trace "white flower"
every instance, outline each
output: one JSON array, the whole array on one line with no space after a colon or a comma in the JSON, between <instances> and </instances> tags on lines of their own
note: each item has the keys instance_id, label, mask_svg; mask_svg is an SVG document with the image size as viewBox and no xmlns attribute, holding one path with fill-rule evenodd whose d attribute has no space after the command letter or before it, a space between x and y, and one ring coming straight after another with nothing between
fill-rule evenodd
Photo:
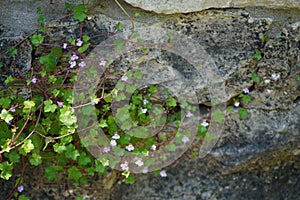
<instances>
[{"instance_id":1,"label":"white flower","mask_svg":"<svg viewBox=\"0 0 300 200\"><path fill-rule=\"evenodd\" d=\"M141 112L145 114L147 111L146 107L145 109L141 108Z\"/></svg>"},{"instance_id":2,"label":"white flower","mask_svg":"<svg viewBox=\"0 0 300 200\"><path fill-rule=\"evenodd\" d=\"M235 101L234 104L235 107L239 107L240 103L241 102Z\"/></svg>"},{"instance_id":3,"label":"white flower","mask_svg":"<svg viewBox=\"0 0 300 200\"><path fill-rule=\"evenodd\" d=\"M111 140L110 143L111 146L116 146L117 145L116 140Z\"/></svg>"},{"instance_id":4,"label":"white flower","mask_svg":"<svg viewBox=\"0 0 300 200\"><path fill-rule=\"evenodd\" d=\"M76 46L82 46L83 42L81 39L77 39L76 42Z\"/></svg>"},{"instance_id":5,"label":"white flower","mask_svg":"<svg viewBox=\"0 0 300 200\"><path fill-rule=\"evenodd\" d=\"M120 139L120 136L117 132L111 137L116 140Z\"/></svg>"},{"instance_id":6,"label":"white flower","mask_svg":"<svg viewBox=\"0 0 300 200\"><path fill-rule=\"evenodd\" d=\"M121 80L125 82L128 80L128 77L124 75L125 76L122 76Z\"/></svg>"},{"instance_id":7,"label":"white flower","mask_svg":"<svg viewBox=\"0 0 300 200\"><path fill-rule=\"evenodd\" d=\"M106 65L106 61L103 59L102 58L99 64L101 66L105 66Z\"/></svg>"},{"instance_id":8,"label":"white flower","mask_svg":"<svg viewBox=\"0 0 300 200\"><path fill-rule=\"evenodd\" d=\"M103 149L103 153L107 153L110 152L110 148L108 147L104 147Z\"/></svg>"},{"instance_id":9,"label":"white flower","mask_svg":"<svg viewBox=\"0 0 300 200\"><path fill-rule=\"evenodd\" d=\"M76 65L76 61L69 61L70 67L70 68L74 68Z\"/></svg>"},{"instance_id":10,"label":"white flower","mask_svg":"<svg viewBox=\"0 0 300 200\"><path fill-rule=\"evenodd\" d=\"M135 164L140 167L144 165L144 163L140 157L139 159L135 161Z\"/></svg>"},{"instance_id":11,"label":"white flower","mask_svg":"<svg viewBox=\"0 0 300 200\"><path fill-rule=\"evenodd\" d=\"M134 150L134 146L131 144L130 144L125 147L128 151L133 151Z\"/></svg>"},{"instance_id":12,"label":"white flower","mask_svg":"<svg viewBox=\"0 0 300 200\"><path fill-rule=\"evenodd\" d=\"M208 124L206 120L205 120L200 124L204 127L206 127L210 124L209 123Z\"/></svg>"},{"instance_id":13,"label":"white flower","mask_svg":"<svg viewBox=\"0 0 300 200\"><path fill-rule=\"evenodd\" d=\"M272 74L271 76L274 81L276 81L280 78L280 74Z\"/></svg>"},{"instance_id":14,"label":"white flower","mask_svg":"<svg viewBox=\"0 0 300 200\"><path fill-rule=\"evenodd\" d=\"M74 54L73 54L70 59L70 61L74 61L80 58L76 55Z\"/></svg>"},{"instance_id":15,"label":"white flower","mask_svg":"<svg viewBox=\"0 0 300 200\"><path fill-rule=\"evenodd\" d=\"M128 171L129 169L128 163L126 160L125 162L120 164L121 169L124 171Z\"/></svg>"},{"instance_id":16,"label":"white flower","mask_svg":"<svg viewBox=\"0 0 300 200\"><path fill-rule=\"evenodd\" d=\"M189 118L193 116L194 115L190 112L189 111L186 115L187 118Z\"/></svg>"},{"instance_id":17,"label":"white flower","mask_svg":"<svg viewBox=\"0 0 300 200\"><path fill-rule=\"evenodd\" d=\"M266 84L269 84L271 82L269 81L271 80L268 79L264 80L265 85Z\"/></svg>"},{"instance_id":18,"label":"white flower","mask_svg":"<svg viewBox=\"0 0 300 200\"><path fill-rule=\"evenodd\" d=\"M167 174L165 170L161 170L160 172L160 176L163 177L167 177Z\"/></svg>"},{"instance_id":19,"label":"white flower","mask_svg":"<svg viewBox=\"0 0 300 200\"><path fill-rule=\"evenodd\" d=\"M35 84L37 82L37 78L34 78L30 81Z\"/></svg>"},{"instance_id":20,"label":"white flower","mask_svg":"<svg viewBox=\"0 0 300 200\"><path fill-rule=\"evenodd\" d=\"M87 64L83 61L82 61L77 65L80 67L85 67L86 65Z\"/></svg>"},{"instance_id":21,"label":"white flower","mask_svg":"<svg viewBox=\"0 0 300 200\"><path fill-rule=\"evenodd\" d=\"M182 142L185 143L189 142L190 141L189 137L185 136L182 138Z\"/></svg>"},{"instance_id":22,"label":"white flower","mask_svg":"<svg viewBox=\"0 0 300 200\"><path fill-rule=\"evenodd\" d=\"M63 43L63 47L61 48L66 49L68 44L67 43Z\"/></svg>"},{"instance_id":23,"label":"white flower","mask_svg":"<svg viewBox=\"0 0 300 200\"><path fill-rule=\"evenodd\" d=\"M156 145L154 144L149 148L153 151L157 150L156 149Z\"/></svg>"}]
</instances>

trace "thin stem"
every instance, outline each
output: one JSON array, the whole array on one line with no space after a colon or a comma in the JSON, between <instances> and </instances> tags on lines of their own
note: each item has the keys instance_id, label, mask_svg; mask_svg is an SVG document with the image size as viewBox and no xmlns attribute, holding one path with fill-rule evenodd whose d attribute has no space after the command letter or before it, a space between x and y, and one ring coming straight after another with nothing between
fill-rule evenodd
<instances>
[{"instance_id":1,"label":"thin stem","mask_svg":"<svg viewBox=\"0 0 300 200\"><path fill-rule=\"evenodd\" d=\"M133 36L134 30L135 28L133 19L124 8L118 1L119 0L114 0L115 2L121 9L128 17L131 23L132 27L132 32L130 36L128 37L131 38L132 34Z\"/></svg>"}]
</instances>

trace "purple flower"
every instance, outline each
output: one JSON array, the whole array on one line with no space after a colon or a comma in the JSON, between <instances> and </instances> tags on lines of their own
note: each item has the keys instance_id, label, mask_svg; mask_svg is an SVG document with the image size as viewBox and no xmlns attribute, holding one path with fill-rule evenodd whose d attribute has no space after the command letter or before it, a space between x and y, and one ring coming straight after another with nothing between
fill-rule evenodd
<instances>
[{"instance_id":1,"label":"purple flower","mask_svg":"<svg viewBox=\"0 0 300 200\"><path fill-rule=\"evenodd\" d=\"M186 115L187 118L189 118L193 116L194 115L190 112L189 111Z\"/></svg>"},{"instance_id":2,"label":"purple flower","mask_svg":"<svg viewBox=\"0 0 300 200\"><path fill-rule=\"evenodd\" d=\"M167 174L165 170L161 170L160 172L160 176L163 177L167 177Z\"/></svg>"},{"instance_id":3,"label":"purple flower","mask_svg":"<svg viewBox=\"0 0 300 200\"><path fill-rule=\"evenodd\" d=\"M182 138L182 142L185 143L189 142L190 141L189 137L185 136Z\"/></svg>"},{"instance_id":4,"label":"purple flower","mask_svg":"<svg viewBox=\"0 0 300 200\"><path fill-rule=\"evenodd\" d=\"M124 171L128 171L129 169L128 163L126 160L124 163L120 164L121 169Z\"/></svg>"},{"instance_id":5,"label":"purple flower","mask_svg":"<svg viewBox=\"0 0 300 200\"><path fill-rule=\"evenodd\" d=\"M61 107L65 104L62 102L58 101L56 102L59 107Z\"/></svg>"},{"instance_id":6,"label":"purple flower","mask_svg":"<svg viewBox=\"0 0 300 200\"><path fill-rule=\"evenodd\" d=\"M76 42L76 46L80 46L78 47L82 46L83 42L81 39L77 39Z\"/></svg>"},{"instance_id":7,"label":"purple flower","mask_svg":"<svg viewBox=\"0 0 300 200\"><path fill-rule=\"evenodd\" d=\"M244 88L243 91L244 94L249 94L250 92L248 88Z\"/></svg>"},{"instance_id":8,"label":"purple flower","mask_svg":"<svg viewBox=\"0 0 300 200\"><path fill-rule=\"evenodd\" d=\"M131 144L130 144L125 147L128 151L133 151L134 150L134 146Z\"/></svg>"},{"instance_id":9,"label":"purple flower","mask_svg":"<svg viewBox=\"0 0 300 200\"><path fill-rule=\"evenodd\" d=\"M110 152L110 148L108 147L104 147L102 152L105 153L109 153Z\"/></svg>"},{"instance_id":10,"label":"purple flower","mask_svg":"<svg viewBox=\"0 0 300 200\"><path fill-rule=\"evenodd\" d=\"M141 158L140 158L136 160L135 163L136 165L140 167L144 165L144 163Z\"/></svg>"},{"instance_id":11,"label":"purple flower","mask_svg":"<svg viewBox=\"0 0 300 200\"><path fill-rule=\"evenodd\" d=\"M80 67L85 67L86 65L87 64L83 61L82 61L77 65Z\"/></svg>"},{"instance_id":12,"label":"purple flower","mask_svg":"<svg viewBox=\"0 0 300 200\"><path fill-rule=\"evenodd\" d=\"M73 54L70 59L70 61L74 61L80 58L75 54Z\"/></svg>"},{"instance_id":13,"label":"purple flower","mask_svg":"<svg viewBox=\"0 0 300 200\"><path fill-rule=\"evenodd\" d=\"M144 105L148 103L149 103L147 99L143 99L142 101Z\"/></svg>"},{"instance_id":14,"label":"purple flower","mask_svg":"<svg viewBox=\"0 0 300 200\"><path fill-rule=\"evenodd\" d=\"M20 193L24 191L24 187L25 186L21 185L17 187L17 191Z\"/></svg>"}]
</instances>

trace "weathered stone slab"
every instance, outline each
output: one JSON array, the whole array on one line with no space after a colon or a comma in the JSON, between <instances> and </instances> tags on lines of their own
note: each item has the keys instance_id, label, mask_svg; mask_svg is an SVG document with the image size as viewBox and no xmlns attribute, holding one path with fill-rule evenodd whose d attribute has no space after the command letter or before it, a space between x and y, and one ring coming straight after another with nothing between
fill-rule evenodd
<instances>
[{"instance_id":1,"label":"weathered stone slab","mask_svg":"<svg viewBox=\"0 0 300 200\"><path fill-rule=\"evenodd\" d=\"M183 13L194 12L203 10L211 8L237 8L252 7L256 7L279 8L281 9L286 8L300 8L300 1L296 0L258 0L260 1L252 0L124 0L128 3L136 7L140 7L141 8L149 11L153 11L159 13L169 14L178 13Z\"/></svg>"}]
</instances>

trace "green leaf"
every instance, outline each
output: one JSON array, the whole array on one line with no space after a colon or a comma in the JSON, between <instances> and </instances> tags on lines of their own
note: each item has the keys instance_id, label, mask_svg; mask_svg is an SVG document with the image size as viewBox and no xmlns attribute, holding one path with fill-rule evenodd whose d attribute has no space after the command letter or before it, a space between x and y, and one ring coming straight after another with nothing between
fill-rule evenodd
<instances>
[{"instance_id":1,"label":"green leaf","mask_svg":"<svg viewBox=\"0 0 300 200\"><path fill-rule=\"evenodd\" d=\"M240 119L246 119L248 116L248 111L246 109L242 108L241 107L238 111Z\"/></svg>"},{"instance_id":2,"label":"green leaf","mask_svg":"<svg viewBox=\"0 0 300 200\"><path fill-rule=\"evenodd\" d=\"M121 23L119 21L116 25L116 29L118 30L122 30L123 28Z\"/></svg>"},{"instance_id":3,"label":"green leaf","mask_svg":"<svg viewBox=\"0 0 300 200\"><path fill-rule=\"evenodd\" d=\"M34 153L30 156L29 161L31 164L32 165L37 166L41 164L42 162L41 156L39 154L35 153Z\"/></svg>"},{"instance_id":4,"label":"green leaf","mask_svg":"<svg viewBox=\"0 0 300 200\"><path fill-rule=\"evenodd\" d=\"M71 45L75 46L76 40L73 38L69 38L68 41Z\"/></svg>"},{"instance_id":5,"label":"green leaf","mask_svg":"<svg viewBox=\"0 0 300 200\"><path fill-rule=\"evenodd\" d=\"M261 52L258 50L256 50L255 54L252 56L253 58L259 61L260 59L261 61L262 55L261 57Z\"/></svg>"},{"instance_id":6,"label":"green leaf","mask_svg":"<svg viewBox=\"0 0 300 200\"><path fill-rule=\"evenodd\" d=\"M35 34L31 36L30 35L30 39L33 45L38 45L42 43L43 43L44 39L44 37L40 34Z\"/></svg>"},{"instance_id":7,"label":"green leaf","mask_svg":"<svg viewBox=\"0 0 300 200\"><path fill-rule=\"evenodd\" d=\"M76 160L77 157L80 156L79 151L76 149L75 151L75 146L72 144L68 144L70 145L66 146L66 150L65 154L66 158L69 158L73 160Z\"/></svg>"},{"instance_id":8,"label":"green leaf","mask_svg":"<svg viewBox=\"0 0 300 200\"><path fill-rule=\"evenodd\" d=\"M213 117L212 117L214 121L219 122L217 123L221 123L225 120L225 116L220 109L218 109L213 112Z\"/></svg>"},{"instance_id":9,"label":"green leaf","mask_svg":"<svg viewBox=\"0 0 300 200\"><path fill-rule=\"evenodd\" d=\"M131 140L131 136L129 134L125 134L120 137L119 142L121 145L125 145L129 144L130 140Z\"/></svg>"},{"instance_id":10,"label":"green leaf","mask_svg":"<svg viewBox=\"0 0 300 200\"><path fill-rule=\"evenodd\" d=\"M85 152L81 152L79 157L78 164L82 166L85 166L91 163L92 161L92 160Z\"/></svg>"},{"instance_id":11,"label":"green leaf","mask_svg":"<svg viewBox=\"0 0 300 200\"><path fill-rule=\"evenodd\" d=\"M9 54L10 56L14 56L18 54L18 50L16 48L10 47L8 48Z\"/></svg>"},{"instance_id":12,"label":"green leaf","mask_svg":"<svg viewBox=\"0 0 300 200\"><path fill-rule=\"evenodd\" d=\"M232 112L234 108L233 106L228 106L227 109L228 112Z\"/></svg>"},{"instance_id":13,"label":"green leaf","mask_svg":"<svg viewBox=\"0 0 300 200\"><path fill-rule=\"evenodd\" d=\"M207 128L201 125L199 125L198 128L198 136L199 138L203 138L207 132Z\"/></svg>"},{"instance_id":14,"label":"green leaf","mask_svg":"<svg viewBox=\"0 0 300 200\"><path fill-rule=\"evenodd\" d=\"M90 39L90 37L86 34L85 33L82 37L82 38L84 42L88 42Z\"/></svg>"},{"instance_id":15,"label":"green leaf","mask_svg":"<svg viewBox=\"0 0 300 200\"><path fill-rule=\"evenodd\" d=\"M19 200L30 200L30 198L26 196L23 194L19 196L18 199Z\"/></svg>"},{"instance_id":16,"label":"green leaf","mask_svg":"<svg viewBox=\"0 0 300 200\"><path fill-rule=\"evenodd\" d=\"M99 126L102 128L108 127L107 120L101 119Z\"/></svg>"},{"instance_id":17,"label":"green leaf","mask_svg":"<svg viewBox=\"0 0 300 200\"><path fill-rule=\"evenodd\" d=\"M97 172L99 174L103 174L106 170L102 163L98 160L95 160L95 172Z\"/></svg>"},{"instance_id":18,"label":"green leaf","mask_svg":"<svg viewBox=\"0 0 300 200\"><path fill-rule=\"evenodd\" d=\"M3 63L1 61L0 64L0 70L3 66Z\"/></svg>"},{"instance_id":19,"label":"green leaf","mask_svg":"<svg viewBox=\"0 0 300 200\"><path fill-rule=\"evenodd\" d=\"M173 143L171 143L167 145L168 152L169 151L171 151L172 152L176 150L176 145Z\"/></svg>"},{"instance_id":20,"label":"green leaf","mask_svg":"<svg viewBox=\"0 0 300 200\"><path fill-rule=\"evenodd\" d=\"M9 123L13 118L13 116L5 109L4 108L1 112L0 116L1 120L3 120L7 123Z\"/></svg>"},{"instance_id":21,"label":"green leaf","mask_svg":"<svg viewBox=\"0 0 300 200\"><path fill-rule=\"evenodd\" d=\"M117 50L123 50L125 47L125 41L120 39L116 39L115 41L114 39L114 45L115 45Z\"/></svg>"},{"instance_id":22,"label":"green leaf","mask_svg":"<svg viewBox=\"0 0 300 200\"><path fill-rule=\"evenodd\" d=\"M9 152L11 149L10 142L11 144L11 139L6 139L6 143L5 141L4 145L1 146L3 152Z\"/></svg>"},{"instance_id":23,"label":"green leaf","mask_svg":"<svg viewBox=\"0 0 300 200\"><path fill-rule=\"evenodd\" d=\"M31 139L29 139L25 141L21 146L19 150L20 154L24 155L28 155L26 154L30 152L34 149L34 144L33 146Z\"/></svg>"},{"instance_id":24,"label":"green leaf","mask_svg":"<svg viewBox=\"0 0 300 200\"><path fill-rule=\"evenodd\" d=\"M257 83L260 82L260 78L256 73L252 73L252 80Z\"/></svg>"},{"instance_id":25,"label":"green leaf","mask_svg":"<svg viewBox=\"0 0 300 200\"><path fill-rule=\"evenodd\" d=\"M45 169L45 175L48 180L56 180L58 178L56 170L57 169L53 166L47 166Z\"/></svg>"},{"instance_id":26,"label":"green leaf","mask_svg":"<svg viewBox=\"0 0 300 200\"><path fill-rule=\"evenodd\" d=\"M131 175L130 175L124 180L125 184L134 184L135 182L135 178Z\"/></svg>"},{"instance_id":27,"label":"green leaf","mask_svg":"<svg viewBox=\"0 0 300 200\"><path fill-rule=\"evenodd\" d=\"M70 108L71 107L64 106L60 111L59 119L64 125L69 126L70 126L76 123L77 120L76 117Z\"/></svg>"},{"instance_id":28,"label":"green leaf","mask_svg":"<svg viewBox=\"0 0 300 200\"><path fill-rule=\"evenodd\" d=\"M0 99L0 105L3 107L1 108L9 109L11 104L11 99L8 97L3 97L1 98Z\"/></svg>"},{"instance_id":29,"label":"green leaf","mask_svg":"<svg viewBox=\"0 0 300 200\"><path fill-rule=\"evenodd\" d=\"M217 100L213 99L211 101L211 105L213 106L217 106L219 103Z\"/></svg>"},{"instance_id":30,"label":"green leaf","mask_svg":"<svg viewBox=\"0 0 300 200\"><path fill-rule=\"evenodd\" d=\"M251 97L248 95L244 95L243 93L242 99L243 103L247 104L251 101Z\"/></svg>"},{"instance_id":31,"label":"green leaf","mask_svg":"<svg viewBox=\"0 0 300 200\"><path fill-rule=\"evenodd\" d=\"M66 149L65 145L62 145L57 143L53 145L54 151L58 153L61 153L66 150Z\"/></svg>"},{"instance_id":32,"label":"green leaf","mask_svg":"<svg viewBox=\"0 0 300 200\"><path fill-rule=\"evenodd\" d=\"M19 163L20 161L20 156L14 148L13 150L11 150L8 154L7 152L6 157L8 157L9 161L12 163Z\"/></svg>"},{"instance_id":33,"label":"green leaf","mask_svg":"<svg viewBox=\"0 0 300 200\"><path fill-rule=\"evenodd\" d=\"M76 8L75 6L73 10L74 14L74 18L79 20L81 23L84 19L85 21L86 15L87 14L85 14L88 10L87 6L83 4L80 4L76 6Z\"/></svg>"},{"instance_id":34,"label":"green leaf","mask_svg":"<svg viewBox=\"0 0 300 200\"><path fill-rule=\"evenodd\" d=\"M137 13L134 14L135 19L136 18L141 16L141 14L137 12Z\"/></svg>"},{"instance_id":35,"label":"green leaf","mask_svg":"<svg viewBox=\"0 0 300 200\"><path fill-rule=\"evenodd\" d=\"M81 53L85 52L88 48L90 45L90 43L87 43L83 44L79 49L78 47L78 52Z\"/></svg>"},{"instance_id":36,"label":"green leaf","mask_svg":"<svg viewBox=\"0 0 300 200\"><path fill-rule=\"evenodd\" d=\"M0 168L1 174L0 172L0 177L6 180L8 180L12 175L13 164L8 162L9 161L5 161L1 163L0 164Z\"/></svg>"},{"instance_id":37,"label":"green leaf","mask_svg":"<svg viewBox=\"0 0 300 200\"><path fill-rule=\"evenodd\" d=\"M55 104L53 104L52 100L48 100L44 101L44 112L51 112L51 113L55 112L55 111L57 107L57 105Z\"/></svg>"},{"instance_id":38,"label":"green leaf","mask_svg":"<svg viewBox=\"0 0 300 200\"><path fill-rule=\"evenodd\" d=\"M300 81L300 76L297 76L296 79L298 81Z\"/></svg>"},{"instance_id":39,"label":"green leaf","mask_svg":"<svg viewBox=\"0 0 300 200\"><path fill-rule=\"evenodd\" d=\"M82 174L78 168L74 166L73 166L69 168L68 171L68 178L71 179L75 180L76 183L82 176Z\"/></svg>"},{"instance_id":40,"label":"green leaf","mask_svg":"<svg viewBox=\"0 0 300 200\"><path fill-rule=\"evenodd\" d=\"M72 4L65 2L65 10L68 11L72 10Z\"/></svg>"}]
</instances>

